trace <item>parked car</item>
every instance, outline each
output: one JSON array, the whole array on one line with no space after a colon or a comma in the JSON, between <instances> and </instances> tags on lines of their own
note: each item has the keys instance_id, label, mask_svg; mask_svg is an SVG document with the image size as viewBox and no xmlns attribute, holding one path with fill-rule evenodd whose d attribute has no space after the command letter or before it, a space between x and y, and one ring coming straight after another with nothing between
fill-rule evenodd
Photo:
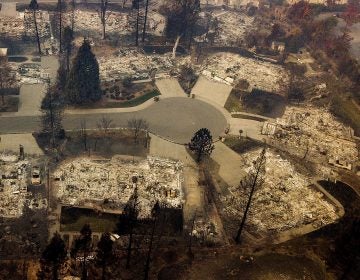
<instances>
[{"instance_id":1,"label":"parked car","mask_svg":"<svg viewBox=\"0 0 360 280\"><path fill-rule=\"evenodd\" d=\"M34 166L32 169L32 173L31 184L33 185L37 185L41 184L40 168L38 166Z\"/></svg>"}]
</instances>

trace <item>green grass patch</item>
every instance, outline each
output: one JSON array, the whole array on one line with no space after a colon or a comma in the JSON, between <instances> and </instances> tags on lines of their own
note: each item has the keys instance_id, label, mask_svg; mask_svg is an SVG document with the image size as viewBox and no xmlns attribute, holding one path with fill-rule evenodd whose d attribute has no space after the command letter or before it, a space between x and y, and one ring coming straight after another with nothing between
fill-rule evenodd
<instances>
[{"instance_id":1,"label":"green grass patch","mask_svg":"<svg viewBox=\"0 0 360 280\"><path fill-rule=\"evenodd\" d=\"M134 107L140 105L148 100L152 98L160 95L160 92L157 90L155 89L137 98L135 98L131 100L120 103L118 104L121 106L115 106L119 108L128 107ZM107 103L110 104L112 103Z\"/></svg>"},{"instance_id":2,"label":"green grass patch","mask_svg":"<svg viewBox=\"0 0 360 280\"><path fill-rule=\"evenodd\" d=\"M89 224L93 232L112 232L116 229L116 225L119 219L119 215L112 214L106 213L98 213L93 210L89 209L85 209L73 207L62 207L61 213L60 226L60 231L80 231L84 224Z\"/></svg>"},{"instance_id":3,"label":"green grass patch","mask_svg":"<svg viewBox=\"0 0 360 280\"><path fill-rule=\"evenodd\" d=\"M351 97L345 97L337 95L334 95L332 105L330 109L333 114L344 122L352 127L356 136L360 137L360 109L356 105Z\"/></svg>"},{"instance_id":4,"label":"green grass patch","mask_svg":"<svg viewBox=\"0 0 360 280\"><path fill-rule=\"evenodd\" d=\"M239 100L239 96L233 90L230 94L224 106L224 108L230 112L232 112L243 111L244 109L241 104Z\"/></svg>"},{"instance_id":5,"label":"green grass patch","mask_svg":"<svg viewBox=\"0 0 360 280\"><path fill-rule=\"evenodd\" d=\"M24 62L28 60L28 58L24 56L19 56L11 57L12 56L8 57L8 61L10 62L14 62L19 63Z\"/></svg>"},{"instance_id":6,"label":"green grass patch","mask_svg":"<svg viewBox=\"0 0 360 280\"><path fill-rule=\"evenodd\" d=\"M10 96L5 96L4 98L5 102L3 105L2 101L0 97L0 112L17 112L18 110L19 103L19 99L18 97Z\"/></svg>"},{"instance_id":7,"label":"green grass patch","mask_svg":"<svg viewBox=\"0 0 360 280\"><path fill-rule=\"evenodd\" d=\"M263 143L255 140L244 137L239 138L238 136L229 136L225 138L224 144L226 145L230 148L237 153L241 154L246 152L263 146Z\"/></svg>"},{"instance_id":8,"label":"green grass patch","mask_svg":"<svg viewBox=\"0 0 360 280\"><path fill-rule=\"evenodd\" d=\"M19 95L20 93L20 87L15 87L17 88L6 88L0 89L0 95L4 94L5 95Z\"/></svg>"},{"instance_id":9,"label":"green grass patch","mask_svg":"<svg viewBox=\"0 0 360 280\"><path fill-rule=\"evenodd\" d=\"M108 102L89 104L82 106L78 106L77 108L87 109L108 108L125 108L134 107L140 105L150 99L160 95L160 92L156 89L153 90L143 95L133 99L127 101L121 102Z\"/></svg>"},{"instance_id":10,"label":"green grass patch","mask_svg":"<svg viewBox=\"0 0 360 280\"><path fill-rule=\"evenodd\" d=\"M285 110L286 100L283 96L255 89L250 93L237 90L233 89L228 98L226 102L224 107L230 112L237 112L241 111L253 114L263 115L267 117L273 117L273 118L281 116ZM242 101L240 103L240 96Z\"/></svg>"},{"instance_id":11,"label":"green grass patch","mask_svg":"<svg viewBox=\"0 0 360 280\"><path fill-rule=\"evenodd\" d=\"M268 120L265 118L263 118L255 116L248 115L242 114L232 114L231 116L234 118L246 119L251 120L258 121L262 122Z\"/></svg>"}]
</instances>

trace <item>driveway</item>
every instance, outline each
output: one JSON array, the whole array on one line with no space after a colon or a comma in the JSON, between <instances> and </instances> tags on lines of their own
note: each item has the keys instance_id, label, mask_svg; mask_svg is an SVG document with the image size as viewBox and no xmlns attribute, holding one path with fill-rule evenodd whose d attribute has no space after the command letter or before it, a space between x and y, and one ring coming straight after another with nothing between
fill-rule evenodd
<instances>
[{"instance_id":1,"label":"driveway","mask_svg":"<svg viewBox=\"0 0 360 280\"><path fill-rule=\"evenodd\" d=\"M186 95L184 91L181 87L177 79L173 78L166 78L164 79L157 79L155 83L159 90L161 94L160 98L179 97L186 97Z\"/></svg>"},{"instance_id":2,"label":"driveway","mask_svg":"<svg viewBox=\"0 0 360 280\"><path fill-rule=\"evenodd\" d=\"M42 100L45 94L45 88L46 88L45 84L23 84L20 89L19 106L19 110L15 114L15 115L20 116L34 116L41 115L40 109Z\"/></svg>"},{"instance_id":3,"label":"driveway","mask_svg":"<svg viewBox=\"0 0 360 280\"><path fill-rule=\"evenodd\" d=\"M16 3L3 3L2 1L2 6L0 12L0 16L3 17L13 17L13 18L17 17L16 7Z\"/></svg>"},{"instance_id":4,"label":"driveway","mask_svg":"<svg viewBox=\"0 0 360 280\"><path fill-rule=\"evenodd\" d=\"M23 145L25 154L30 154L43 155L43 152L39 147L34 137L29 133L30 134L16 134L0 135L0 152L5 151L10 151L15 153L19 153L19 145Z\"/></svg>"},{"instance_id":5,"label":"driveway","mask_svg":"<svg viewBox=\"0 0 360 280\"><path fill-rule=\"evenodd\" d=\"M186 224L189 224L193 218L195 213L199 216L204 215L204 191L202 187L198 185L199 179L199 173L197 165L190 155L187 152L185 146L172 143L168 141L162 139L154 135L151 135L150 148L150 155L158 156L166 158L171 158L176 160L180 160L184 165L183 171L184 173L184 179L185 181L183 185L184 189L185 200L184 209L184 219Z\"/></svg>"},{"instance_id":6,"label":"driveway","mask_svg":"<svg viewBox=\"0 0 360 280\"><path fill-rule=\"evenodd\" d=\"M105 114L92 114L70 115L65 115L63 122L65 129L71 130L80 128L80 120L86 120L88 128L97 128L97 123L102 116L110 117L116 127L126 127L128 120L135 117L145 119L149 124L149 130L155 134L180 143L188 143L195 132L201 128L208 128L215 139L223 133L227 124L226 120L222 113L210 105L199 100L187 98L168 98L159 101L143 110L136 112L113 113ZM40 118L35 116L29 117L15 116L5 117L0 118L0 133L28 133L40 130Z\"/></svg>"},{"instance_id":7,"label":"driveway","mask_svg":"<svg viewBox=\"0 0 360 280\"><path fill-rule=\"evenodd\" d=\"M230 86L225 84L212 81L202 76L200 76L193 89L191 93L196 95L195 96L195 97L199 96L199 97L210 100L211 101L222 107L224 107L225 104L227 100L232 89L232 87Z\"/></svg>"},{"instance_id":8,"label":"driveway","mask_svg":"<svg viewBox=\"0 0 360 280\"><path fill-rule=\"evenodd\" d=\"M219 176L224 180L227 185L231 186L235 186L239 185L240 181L246 173L243 168L243 160L241 156L232 150L222 142L216 142L214 151L212 152L211 157L219 166Z\"/></svg>"}]
</instances>

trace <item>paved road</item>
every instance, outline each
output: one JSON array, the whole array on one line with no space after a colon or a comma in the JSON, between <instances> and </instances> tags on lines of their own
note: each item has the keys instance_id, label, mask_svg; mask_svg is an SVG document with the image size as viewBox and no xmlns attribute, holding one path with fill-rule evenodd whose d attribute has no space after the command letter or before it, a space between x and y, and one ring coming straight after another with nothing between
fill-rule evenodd
<instances>
[{"instance_id":1,"label":"paved road","mask_svg":"<svg viewBox=\"0 0 360 280\"><path fill-rule=\"evenodd\" d=\"M227 123L225 118L222 113L210 105L199 100L187 98L177 98L168 98L156 103L145 109L137 112L98 114L66 115L63 122L64 127L69 130L79 128L81 119L86 120L87 128L96 128L97 121L104 115L111 118L116 127L125 127L129 119L134 117L147 119L150 127L150 131L163 137L181 143L188 143L194 133L199 129L203 127L209 128L213 135L214 139L224 132ZM4 134L13 133L28 133L40 130L40 121L39 117L33 116L27 117L0 117L0 133Z\"/></svg>"}]
</instances>

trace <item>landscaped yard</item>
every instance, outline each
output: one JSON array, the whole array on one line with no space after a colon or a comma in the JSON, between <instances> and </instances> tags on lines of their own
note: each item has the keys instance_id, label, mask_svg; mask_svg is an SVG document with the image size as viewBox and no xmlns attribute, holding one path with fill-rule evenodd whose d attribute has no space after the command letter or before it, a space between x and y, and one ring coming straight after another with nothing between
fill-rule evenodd
<instances>
[{"instance_id":1,"label":"landscaped yard","mask_svg":"<svg viewBox=\"0 0 360 280\"><path fill-rule=\"evenodd\" d=\"M119 86L115 85L116 86L108 87L105 91L105 96L98 102L91 104L89 104L78 106L84 109L109 108L121 108L134 107L140 105L150 99L160 95L160 93L156 87L151 83L147 83L145 84L137 84L133 85L131 89L125 90Z\"/></svg>"}]
</instances>

